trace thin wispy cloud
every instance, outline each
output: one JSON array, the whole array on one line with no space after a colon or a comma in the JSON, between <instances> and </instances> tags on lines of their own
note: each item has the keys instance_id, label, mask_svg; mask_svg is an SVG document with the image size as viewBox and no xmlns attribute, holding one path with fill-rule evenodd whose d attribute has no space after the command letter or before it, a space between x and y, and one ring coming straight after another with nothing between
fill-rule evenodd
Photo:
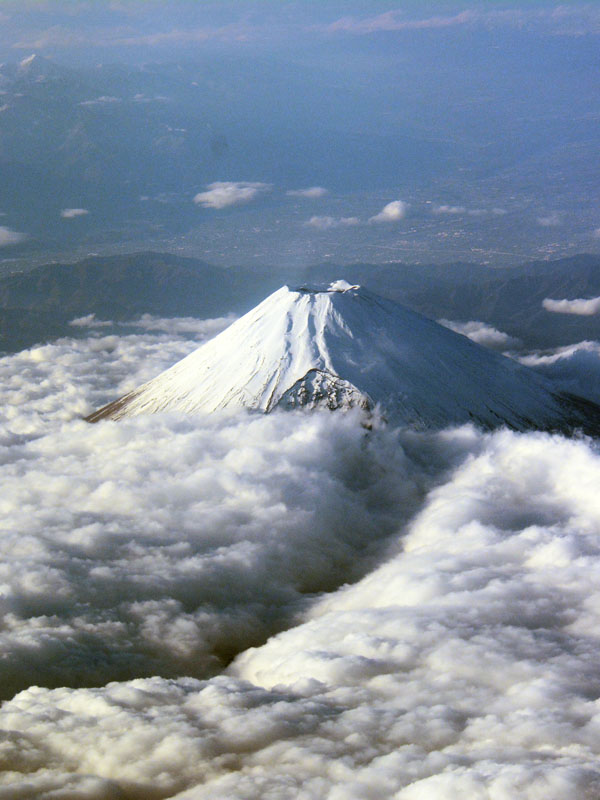
<instances>
[{"instance_id":1,"label":"thin wispy cloud","mask_svg":"<svg viewBox=\"0 0 600 800\"><path fill-rule=\"evenodd\" d=\"M69 219L85 216L89 214L89 210L84 208L66 208L61 210L60 215L62 218Z\"/></svg>"},{"instance_id":2,"label":"thin wispy cloud","mask_svg":"<svg viewBox=\"0 0 600 800\"><path fill-rule=\"evenodd\" d=\"M360 220L356 217L340 217L338 218L330 216L314 216L304 223L306 226L314 228L318 230L328 230L333 228L348 227L356 226L360 224Z\"/></svg>"},{"instance_id":3,"label":"thin wispy cloud","mask_svg":"<svg viewBox=\"0 0 600 800\"><path fill-rule=\"evenodd\" d=\"M396 31L444 28L467 24L474 21L478 16L475 12L468 10L449 16L432 16L428 18L416 19L407 19L402 10L395 10L367 18L361 19L349 16L341 18L327 26L328 32L344 32L358 34L365 34L383 31Z\"/></svg>"},{"instance_id":4,"label":"thin wispy cloud","mask_svg":"<svg viewBox=\"0 0 600 800\"><path fill-rule=\"evenodd\" d=\"M318 199L327 195L329 191L325 188L320 186L315 186L304 189L288 190L285 195L309 199Z\"/></svg>"},{"instance_id":5,"label":"thin wispy cloud","mask_svg":"<svg viewBox=\"0 0 600 800\"><path fill-rule=\"evenodd\" d=\"M111 96L106 95L92 99L79 102L78 105L86 107L108 105L117 104L122 102L122 98Z\"/></svg>"},{"instance_id":6,"label":"thin wispy cloud","mask_svg":"<svg viewBox=\"0 0 600 800\"><path fill-rule=\"evenodd\" d=\"M444 204L443 205L435 206L432 210L434 214L441 215L457 215L466 213L466 208L463 206Z\"/></svg>"},{"instance_id":7,"label":"thin wispy cloud","mask_svg":"<svg viewBox=\"0 0 600 800\"><path fill-rule=\"evenodd\" d=\"M543 227L555 227L561 225L561 215L557 212L553 212L549 214L537 218L538 224Z\"/></svg>"},{"instance_id":8,"label":"thin wispy cloud","mask_svg":"<svg viewBox=\"0 0 600 800\"><path fill-rule=\"evenodd\" d=\"M424 17L410 17L404 9L397 9L366 17L344 16L322 27L327 33L344 33L356 35L366 35L381 32L391 32L437 30L450 29L456 27L475 27L492 28L505 27L523 30L540 30L551 33L567 35L580 35L600 32L600 11L590 4L558 5L552 8L495 8L491 2L486 10L471 8L452 14L434 14Z\"/></svg>"},{"instance_id":9,"label":"thin wispy cloud","mask_svg":"<svg viewBox=\"0 0 600 800\"><path fill-rule=\"evenodd\" d=\"M448 328L467 337L473 341L483 346L493 349L501 350L518 345L519 341L508 334L492 326L480 321L457 322L445 319L439 319L438 322Z\"/></svg>"}]
</instances>

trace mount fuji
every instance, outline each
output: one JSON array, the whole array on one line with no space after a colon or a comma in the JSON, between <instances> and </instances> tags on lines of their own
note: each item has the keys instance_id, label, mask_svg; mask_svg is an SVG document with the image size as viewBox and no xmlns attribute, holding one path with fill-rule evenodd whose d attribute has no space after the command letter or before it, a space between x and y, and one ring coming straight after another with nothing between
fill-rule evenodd
<instances>
[{"instance_id":1,"label":"mount fuji","mask_svg":"<svg viewBox=\"0 0 600 800\"><path fill-rule=\"evenodd\" d=\"M307 408L345 409L356 407L378 412L390 422L427 428L472 422L488 429L504 425L517 430L533 429L567 431L579 428L594 435L600 432L600 407L582 399L555 391L550 383L531 370L393 302L342 280L321 288L283 286L217 336L150 381L85 418L90 422L165 411L206 412L243 407L263 412L284 409Z\"/></svg>"}]
</instances>

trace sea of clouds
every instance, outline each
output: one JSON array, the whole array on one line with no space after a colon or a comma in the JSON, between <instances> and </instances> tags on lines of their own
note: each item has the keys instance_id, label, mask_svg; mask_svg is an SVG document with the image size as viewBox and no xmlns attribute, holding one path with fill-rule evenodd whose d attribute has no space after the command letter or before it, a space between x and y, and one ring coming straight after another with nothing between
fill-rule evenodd
<instances>
[{"instance_id":1,"label":"sea of clouds","mask_svg":"<svg viewBox=\"0 0 600 800\"><path fill-rule=\"evenodd\" d=\"M467 800L592 800L600 796L600 453L594 441L541 434L483 433L469 427L428 434L361 427L360 416L292 413L201 417L165 415L88 425L80 417L153 376L225 326L229 320L173 322L146 317L139 326L114 331L89 319L89 337L65 339L0 359L1 394L0 685L4 702L0 710L0 798L71 800L207 798L338 800L463 798Z\"/></svg>"}]
</instances>

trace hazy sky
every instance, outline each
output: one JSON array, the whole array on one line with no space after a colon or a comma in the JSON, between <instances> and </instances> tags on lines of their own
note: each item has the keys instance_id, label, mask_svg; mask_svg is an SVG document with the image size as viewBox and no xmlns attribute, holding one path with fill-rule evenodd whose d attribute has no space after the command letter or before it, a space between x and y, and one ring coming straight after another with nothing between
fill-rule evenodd
<instances>
[{"instance_id":1,"label":"hazy sky","mask_svg":"<svg viewBox=\"0 0 600 800\"><path fill-rule=\"evenodd\" d=\"M600 32L600 9L589 3L535 1L531 2L453 2L441 0L434 2L395 2L355 0L326 2L259 0L225 0L221 2L130 0L107 2L101 0L23 1L4 0L1 7L2 28L0 42L5 55L31 50L52 54L91 56L99 52L134 58L166 57L175 50L215 44L264 49L301 46L335 37L356 36L380 32L397 33L421 30L463 27L484 29L513 28L557 35L576 35Z\"/></svg>"}]
</instances>

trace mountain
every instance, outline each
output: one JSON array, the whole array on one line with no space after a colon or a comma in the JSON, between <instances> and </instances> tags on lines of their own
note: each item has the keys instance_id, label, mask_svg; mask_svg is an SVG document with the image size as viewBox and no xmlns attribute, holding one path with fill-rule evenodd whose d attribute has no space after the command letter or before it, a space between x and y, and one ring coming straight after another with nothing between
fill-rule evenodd
<instances>
[{"instance_id":1,"label":"mountain","mask_svg":"<svg viewBox=\"0 0 600 800\"><path fill-rule=\"evenodd\" d=\"M275 409L360 407L379 411L392 422L426 428L473 422L488 429L504 424L515 429L568 430L579 426L591 432L600 432L600 408L577 398L556 394L544 379L511 360L490 351L416 313L358 286L340 280L324 288L281 288L210 341L148 383L88 416L90 422L172 410L194 413L245 407L267 413Z\"/></svg>"},{"instance_id":2,"label":"mountain","mask_svg":"<svg viewBox=\"0 0 600 800\"><path fill-rule=\"evenodd\" d=\"M532 262L505 268L492 268L474 263L451 263L440 265L413 265L402 263L381 265L357 264L344 268L354 283L367 283L372 290L432 318L444 318L463 322L478 320L494 326L522 341L525 348L550 348L579 342L585 339L600 339L600 315L588 316L551 313L542 306L544 298L568 299L600 297L600 255L580 254L569 258ZM314 266L305 272L303 280L312 282L326 280L332 273L332 265Z\"/></svg>"},{"instance_id":3,"label":"mountain","mask_svg":"<svg viewBox=\"0 0 600 800\"><path fill-rule=\"evenodd\" d=\"M94 314L101 319L117 321L130 320L147 313L168 317L192 315L203 317L220 316L229 313L241 313L265 294L261 286L254 287L250 275L215 267L197 259L183 258L169 254L147 252L116 256L91 257L74 264L49 264L29 271L0 278L0 351L15 351L52 337L74 335L75 331L68 323L74 318Z\"/></svg>"},{"instance_id":4,"label":"mountain","mask_svg":"<svg viewBox=\"0 0 600 800\"><path fill-rule=\"evenodd\" d=\"M147 312L160 316L220 316L232 312L241 315L284 282L302 285L328 283L344 270L353 283L368 284L373 291L434 319L443 318L458 321L479 320L496 327L521 341L524 349L558 347L600 337L600 315L581 316L548 312L541 303L546 297L571 299L600 296L600 256L582 255L554 261L532 262L509 268L493 268L476 264L414 265L399 263L380 265L361 263L345 266L327 264L288 270L264 267L218 267L197 259L156 252L140 252L120 255L90 257L73 264L47 264L25 272L0 277L0 351L15 351L52 337L75 333L67 323L74 318L94 313L99 317L116 321L131 320Z\"/></svg>"}]
</instances>

